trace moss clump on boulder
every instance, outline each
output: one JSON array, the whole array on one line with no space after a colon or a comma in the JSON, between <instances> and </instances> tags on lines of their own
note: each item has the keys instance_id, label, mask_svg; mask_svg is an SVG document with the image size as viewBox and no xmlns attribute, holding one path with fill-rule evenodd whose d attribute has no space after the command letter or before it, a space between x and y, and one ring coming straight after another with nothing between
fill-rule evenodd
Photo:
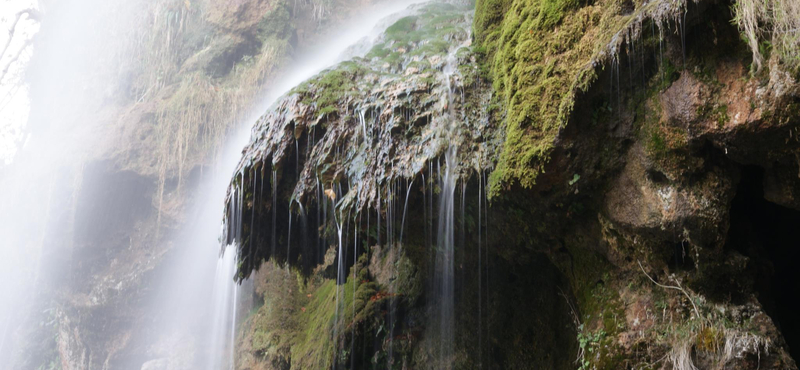
<instances>
[{"instance_id":1,"label":"moss clump on boulder","mask_svg":"<svg viewBox=\"0 0 800 370\"><path fill-rule=\"evenodd\" d=\"M492 82L497 100L506 107L504 147L499 157L496 170L491 175L490 193L494 195L516 183L527 189L532 187L548 162L557 137L570 119L577 94L586 92L597 76L597 69L616 60L621 46L629 40L639 36L643 21L650 20L659 25L682 10L685 2L658 1L649 3L634 2L633 10L627 9L631 4L600 0L590 4L579 0L480 0L477 4L474 30L477 47L483 56L482 70Z\"/></svg>"}]
</instances>

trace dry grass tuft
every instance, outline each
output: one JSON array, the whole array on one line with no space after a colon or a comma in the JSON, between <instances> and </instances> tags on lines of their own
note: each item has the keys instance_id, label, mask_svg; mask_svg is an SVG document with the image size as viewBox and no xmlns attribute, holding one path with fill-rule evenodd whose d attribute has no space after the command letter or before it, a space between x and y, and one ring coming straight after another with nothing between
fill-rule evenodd
<instances>
[{"instance_id":1,"label":"dry grass tuft","mask_svg":"<svg viewBox=\"0 0 800 370\"><path fill-rule=\"evenodd\" d=\"M780 54L783 61L791 68L798 68L800 64L800 2L793 0L739 0L734 4L735 20L752 51L755 71L760 71L763 65L765 47L771 47Z\"/></svg>"},{"instance_id":2,"label":"dry grass tuft","mask_svg":"<svg viewBox=\"0 0 800 370\"><path fill-rule=\"evenodd\" d=\"M656 282L645 270L639 261L639 266L644 275L657 286L667 290L678 291L690 301L693 314L685 320L673 321L672 316L662 329L667 335L664 342L669 348L664 360L672 365L674 370L698 370L695 360L700 357L712 364L713 369L724 369L734 360L743 358L746 354L754 354L760 358L762 352L768 355L771 342L769 338L753 333L752 329L736 323L724 314L725 310L710 304L701 297L681 285L676 277L670 276L675 285L666 285Z\"/></svg>"},{"instance_id":3,"label":"dry grass tuft","mask_svg":"<svg viewBox=\"0 0 800 370\"><path fill-rule=\"evenodd\" d=\"M692 359L692 340L684 339L673 343L673 344L671 349L667 356L667 361L673 364L673 370L698 370Z\"/></svg>"},{"instance_id":4,"label":"dry grass tuft","mask_svg":"<svg viewBox=\"0 0 800 370\"><path fill-rule=\"evenodd\" d=\"M191 168L216 155L228 130L252 109L256 98L287 52L288 44L283 40L272 38L261 40L260 49L254 54L232 62L231 70L221 77L194 64L198 59L193 57L214 51L220 43L215 38L225 37L205 18L203 8L207 3L183 0L158 0L147 4L147 9L141 12L136 20L135 34L128 38L128 54L120 59L136 61L129 67L132 77L129 94L135 105L151 106L153 111L153 144L157 161L158 189L155 202L158 209L158 221L160 225L164 203L165 185L168 179L177 179L177 191L181 190L185 175ZM330 0L318 0L326 3Z\"/></svg>"}]
</instances>

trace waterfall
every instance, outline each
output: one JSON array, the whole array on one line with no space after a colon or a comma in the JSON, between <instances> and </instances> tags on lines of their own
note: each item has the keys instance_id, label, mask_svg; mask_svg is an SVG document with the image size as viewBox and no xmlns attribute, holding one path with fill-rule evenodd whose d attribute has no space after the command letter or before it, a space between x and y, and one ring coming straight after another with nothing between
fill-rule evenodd
<instances>
[{"instance_id":1,"label":"waterfall","mask_svg":"<svg viewBox=\"0 0 800 370\"><path fill-rule=\"evenodd\" d=\"M224 196L232 174L241 156L241 148L245 146L251 134L250 123L256 122L262 113L270 108L278 98L297 85L327 67L360 50L349 50L350 46L366 39L373 40L393 19L402 16L409 5L423 1L413 0L398 2L385 7L367 9L368 21L350 22L351 26L342 33L332 37L320 48L298 56L296 65L269 87L263 101L243 123L232 132L211 174L202 181L198 193L212 195L201 197L202 201L195 205L194 217L179 232L176 261L162 279L164 287L151 305L151 314L157 327L139 340L148 345L176 336L195 345L194 367L210 370L235 370L236 342L236 325L244 308L239 306L239 298L251 295L234 282L237 264L236 246L227 246L220 257L219 250L219 216L224 214ZM243 238L241 227L245 198L240 190L233 193L235 208L227 217L232 223L237 242ZM275 204L281 200L277 188L281 178L276 168L262 170L264 177L257 180L262 189L265 181L270 188L265 196ZM271 216L272 238L266 247L276 248L278 231L287 234L288 230L278 230L276 206ZM300 222L304 223L305 211L300 204ZM179 354L165 353L170 361ZM240 172L237 176L243 182L245 177ZM288 217L291 223L293 217L290 210ZM209 300L209 286L212 294Z\"/></svg>"},{"instance_id":2,"label":"waterfall","mask_svg":"<svg viewBox=\"0 0 800 370\"><path fill-rule=\"evenodd\" d=\"M314 53L300 57L305 63L301 61L282 79L277 82L273 90L281 93L270 95L269 103L264 105L266 111L278 97L323 69L337 62L366 54L375 40L384 30L398 19L409 13L408 7L427 0L406 0L372 7L367 18L362 14L358 22L351 22L349 30L321 45L325 46ZM344 197L343 184L333 184L332 190L336 196L328 203L323 183L317 177L316 187L321 199L326 199L317 206L317 223L321 212L323 218L322 225L326 224L330 212L336 225L338 252L336 264L336 282L334 328L334 347L338 349L338 324L340 320L340 312L344 309L341 304L345 294L340 286L345 284L347 280L345 254L345 246L349 240L347 234L351 215L349 209L345 215L336 203ZM277 231L277 205L280 200L278 195L279 179L277 171L274 167L271 174L272 219L271 246L273 256L277 245L276 235L280 232L287 232L287 273L289 272L288 263L291 250L293 216L291 207L295 201L300 211L299 217L304 230L306 214L302 204L296 198L290 201L288 215L289 231ZM229 351L234 350L236 304L234 301L232 312L223 308L215 309L215 322L231 322ZM393 192L387 184L389 197L386 201L390 211L387 215L387 239L392 247L395 238ZM353 112L359 120L363 140L368 141L370 137L366 120L366 110L357 110ZM295 174L299 177L301 173L300 142L294 137L295 163ZM354 266L357 262L358 222L359 216L357 212L354 216ZM231 200L234 214L243 212L242 199L235 198ZM241 215L230 215L229 219L235 233L240 232L237 223ZM227 271L227 265L218 267L218 271ZM324 248L324 240L318 240L320 249ZM380 244L380 218L377 237ZM235 300L237 288L233 287L233 295ZM241 242L241 236L237 235L234 239ZM348 192L352 185L348 180L347 187ZM234 258L226 254L222 259ZM378 214L380 217L380 202L378 202ZM225 320L233 314L233 320ZM210 363L221 363L218 359ZM407 193L412 190L410 183ZM340 148L336 148L337 158ZM301 239L300 245L306 245ZM233 147L241 148L244 144ZM254 117L251 122L258 121ZM234 193L234 197L242 195ZM234 268L230 276L236 272Z\"/></svg>"},{"instance_id":3,"label":"waterfall","mask_svg":"<svg viewBox=\"0 0 800 370\"><path fill-rule=\"evenodd\" d=\"M220 215L224 213L224 197L231 176L251 133L249 126L282 95L296 85L336 62L367 53L371 41L387 26L406 14L405 8L424 0L408 0L383 3L368 10L347 24L346 31L322 43L320 49L297 55L296 64L272 85L252 114L232 128L214 163L203 168L192 189L202 196L193 197L181 216L177 230L171 231L169 251L151 258L156 269L147 280L146 295L132 311L141 310L146 320L132 335L129 346L140 348L136 358L125 359L124 368L141 368L143 363L175 363L176 358L188 353L190 368L204 368L210 370L230 370L235 368L236 323L243 311L238 299L250 293L233 281L237 271L237 258L251 258L237 255L235 246L228 246L220 253L218 239ZM13 283L19 281L64 280L79 257L73 256L73 245L62 246L51 236L45 241L44 227L51 216L66 213L67 224L75 219L74 210L82 200L77 197L83 174L79 172L70 177L57 173L56 166L34 157L58 158L70 152L69 147L57 144L69 135L34 138L29 151L37 153L24 163L33 175L10 181L5 196L29 200L4 203L1 208L8 211L0 228L9 244L19 248L4 248L0 276ZM34 306L29 296L48 294L41 301L49 300L51 292L27 293L28 285L5 284L0 311L0 359L5 360L4 354L13 352L17 316ZM452 320L453 259L452 209L456 162L456 146L451 144L447 154L441 205L440 227L449 230L449 238L441 231L439 244L450 246L444 257L449 266L442 283L449 287L449 305L441 309ZM378 217L377 242L381 242L381 206L386 207L387 212L385 241L390 248L401 247L407 222L408 201L414 180L408 179L404 204L398 204L402 190L399 183L386 183L386 204L377 201ZM281 199L276 186L281 180L276 169L262 168L262 178L252 177L252 187L272 186L261 196L271 197L273 206ZM228 215L240 242L242 218L255 216L243 214L245 195L236 191L235 210ZM375 134L369 123L377 119L375 111L357 110L363 140L371 141ZM337 277L344 284L344 244L350 240L341 232L349 229L347 225L339 225L339 262ZM452 107L450 83L455 58L451 56L446 70L448 87L448 107ZM61 183L74 183L74 192L65 196L51 187ZM433 223L434 186L428 186L431 214L426 218ZM272 249L277 243L275 239L278 215L272 213ZM323 224L329 216L327 207L334 207L332 214L336 215L335 204L322 203ZM359 238L355 235L352 262L357 263ZM301 227L305 228L306 211L299 202ZM300 163L299 142L295 139L295 162ZM395 228L400 205L402 210L399 234ZM175 343L186 344L179 354L173 351ZM433 242L433 225L426 224L429 236ZM294 244L305 245L302 235ZM15 264L22 266L14 270L4 268ZM93 146L81 141L73 146ZM339 214L341 224L350 219ZM65 260L64 266L49 266ZM123 257L113 263L126 264ZM62 234L72 239L70 230ZM244 182L245 174L238 173L239 178ZM139 275L130 279L138 284ZM64 105L73 101L61 98ZM359 222L352 231L357 235ZM452 322L449 334L452 343ZM75 228L69 223L64 229Z\"/></svg>"},{"instance_id":4,"label":"waterfall","mask_svg":"<svg viewBox=\"0 0 800 370\"><path fill-rule=\"evenodd\" d=\"M477 248L478 261L478 334L479 365L482 369L482 276L482 257L481 253L482 241L481 231L482 211L482 197L484 189L484 184L483 177L480 173L478 177L479 182L478 201L478 250Z\"/></svg>"},{"instance_id":5,"label":"waterfall","mask_svg":"<svg viewBox=\"0 0 800 370\"><path fill-rule=\"evenodd\" d=\"M458 175L456 171L458 164L458 137L454 134L458 129L455 114L451 79L456 69L456 47L449 53L447 61L443 70L443 76L446 88L446 111L448 123L444 127L448 147L445 153L445 163L444 174L439 168L440 186L441 190L439 202L439 208L435 268L435 295L438 299L439 309L439 351L438 356L441 365L451 368L455 345L454 340L454 328L455 291L454 264L455 241L454 232L454 219L455 189Z\"/></svg>"},{"instance_id":6,"label":"waterfall","mask_svg":"<svg viewBox=\"0 0 800 370\"><path fill-rule=\"evenodd\" d=\"M212 291L211 302L213 304L210 349L205 369L210 370L234 370L234 353L235 331L238 285L231 282L235 272L236 262L235 248L229 248L217 262Z\"/></svg>"},{"instance_id":7,"label":"waterfall","mask_svg":"<svg viewBox=\"0 0 800 370\"><path fill-rule=\"evenodd\" d=\"M441 179L441 192L439 204L439 218L436 263L437 268L436 275L436 295L439 299L440 310L439 315L440 322L439 357L443 364L451 365L454 347L454 282L454 196L456 181L455 165L456 161L456 148L452 144L448 149L445 156L445 171Z\"/></svg>"}]
</instances>

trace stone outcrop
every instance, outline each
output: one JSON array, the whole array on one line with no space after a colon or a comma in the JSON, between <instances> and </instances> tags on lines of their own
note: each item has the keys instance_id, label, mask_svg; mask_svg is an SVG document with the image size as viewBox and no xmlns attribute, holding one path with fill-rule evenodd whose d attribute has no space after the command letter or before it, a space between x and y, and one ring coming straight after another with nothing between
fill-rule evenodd
<instances>
[{"instance_id":1,"label":"stone outcrop","mask_svg":"<svg viewBox=\"0 0 800 370\"><path fill-rule=\"evenodd\" d=\"M323 330L325 342L257 340L272 327L246 321L240 368L299 368L296 355L313 352L325 367L354 363L359 368L472 368L693 369L796 369L797 321L785 309L798 277L784 260L794 258L791 245L798 235L788 225L797 217L798 85L796 77L777 53L760 72L750 67L752 55L731 21L728 4L711 1L630 3L559 1L539 3L499 0L478 2L472 46L457 32L446 49L415 60L415 52L430 45L425 41L408 42L408 36L427 31L424 16L404 20L367 57L342 64L296 88L260 120L229 190L227 240L239 249L241 280L258 270L295 274L289 293L301 290L309 296L285 302L276 279L254 274L254 280L270 289L256 315L272 325L285 318L335 317ZM459 184L456 214L457 348L453 358L439 359L435 351L437 315L431 311L433 277L440 171L447 155L443 118L452 118L457 111ZM309 299L335 280L337 290L356 292L336 299L346 313L307 304ZM454 55L458 73L450 75L446 54ZM456 93L452 105L442 99L448 91ZM306 346L332 346L321 354ZM274 311L276 302L284 302L280 316ZM347 278L335 270L343 263Z\"/></svg>"}]
</instances>

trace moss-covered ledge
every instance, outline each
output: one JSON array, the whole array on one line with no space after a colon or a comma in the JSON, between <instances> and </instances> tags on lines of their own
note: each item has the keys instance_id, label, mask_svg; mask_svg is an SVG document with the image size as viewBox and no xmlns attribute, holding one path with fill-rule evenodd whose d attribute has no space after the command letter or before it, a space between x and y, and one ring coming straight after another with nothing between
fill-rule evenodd
<instances>
[{"instance_id":1,"label":"moss-covered ledge","mask_svg":"<svg viewBox=\"0 0 800 370\"><path fill-rule=\"evenodd\" d=\"M470 39L472 8L446 3L425 4L388 28L366 55L343 62L302 83L277 102L255 125L251 141L245 150L229 189L224 242L238 245L240 262L238 278L243 279L269 258L301 264L307 274L320 261L324 251L286 246L292 241L298 241L301 235L287 236L286 215L299 216L320 227L310 231L321 236L336 235L336 223L367 208L375 208L379 202L409 189L397 189L396 182L402 181L415 188L434 184L433 173L444 166L444 152L450 146L457 147L457 157L452 163L458 176L465 178L490 167L492 158L485 153L495 153L498 142L495 128L488 125L483 108L489 98L477 84L475 60ZM328 217L308 213L320 207L332 210Z\"/></svg>"},{"instance_id":2,"label":"moss-covered ledge","mask_svg":"<svg viewBox=\"0 0 800 370\"><path fill-rule=\"evenodd\" d=\"M482 73L492 82L497 102L506 108L504 147L499 156L497 166L491 177L491 194L496 195L516 184L528 189L536 184L537 177L544 172L558 136L570 119L577 95L587 91L597 78L599 70L615 66L622 48L631 48L630 41L640 38L644 23L651 22L659 31L672 24L680 24L687 5L684 0L624 1L543 0L539 1L505 0L478 0L474 28L476 48L482 56Z\"/></svg>"}]
</instances>

